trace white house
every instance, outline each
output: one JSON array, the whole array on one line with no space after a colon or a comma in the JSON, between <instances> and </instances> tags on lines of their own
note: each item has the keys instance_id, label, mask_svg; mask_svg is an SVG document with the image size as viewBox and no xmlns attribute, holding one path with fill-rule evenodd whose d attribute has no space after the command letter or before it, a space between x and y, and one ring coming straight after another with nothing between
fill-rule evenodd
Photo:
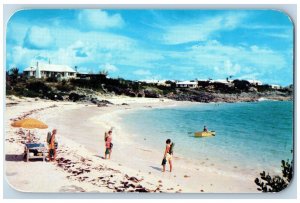
<instances>
[{"instance_id":1,"label":"white house","mask_svg":"<svg viewBox=\"0 0 300 203\"><path fill-rule=\"evenodd\" d=\"M250 84L254 85L259 86L263 84L261 81L257 80L247 80Z\"/></svg>"},{"instance_id":2,"label":"white house","mask_svg":"<svg viewBox=\"0 0 300 203\"><path fill-rule=\"evenodd\" d=\"M212 80L206 79L197 79L197 81L202 82L207 82Z\"/></svg>"},{"instance_id":3,"label":"white house","mask_svg":"<svg viewBox=\"0 0 300 203\"><path fill-rule=\"evenodd\" d=\"M228 84L232 83L233 80L219 79L215 80L210 80L210 83L217 83Z\"/></svg>"},{"instance_id":4,"label":"white house","mask_svg":"<svg viewBox=\"0 0 300 203\"><path fill-rule=\"evenodd\" d=\"M281 86L280 85L276 85L272 84L270 85L272 89L281 89Z\"/></svg>"},{"instance_id":5,"label":"white house","mask_svg":"<svg viewBox=\"0 0 300 203\"><path fill-rule=\"evenodd\" d=\"M148 84L158 84L158 80L140 80L140 82L144 82Z\"/></svg>"},{"instance_id":6,"label":"white house","mask_svg":"<svg viewBox=\"0 0 300 203\"><path fill-rule=\"evenodd\" d=\"M144 82L148 84L152 84L166 86L170 86L170 84L165 83L168 81L166 80L142 80L139 82Z\"/></svg>"},{"instance_id":7,"label":"white house","mask_svg":"<svg viewBox=\"0 0 300 203\"><path fill-rule=\"evenodd\" d=\"M44 78L55 77L59 79L66 79L75 78L76 76L76 71L74 70L70 67L66 65L45 64L36 63L36 65L25 68L23 72L27 77Z\"/></svg>"},{"instance_id":8,"label":"white house","mask_svg":"<svg viewBox=\"0 0 300 203\"><path fill-rule=\"evenodd\" d=\"M194 88L198 87L198 82L196 81L184 81L180 82L176 82L176 87L183 88Z\"/></svg>"},{"instance_id":9,"label":"white house","mask_svg":"<svg viewBox=\"0 0 300 203\"><path fill-rule=\"evenodd\" d=\"M163 86L171 86L171 84L169 84L168 85L167 80L158 80L158 83L156 84Z\"/></svg>"}]
</instances>

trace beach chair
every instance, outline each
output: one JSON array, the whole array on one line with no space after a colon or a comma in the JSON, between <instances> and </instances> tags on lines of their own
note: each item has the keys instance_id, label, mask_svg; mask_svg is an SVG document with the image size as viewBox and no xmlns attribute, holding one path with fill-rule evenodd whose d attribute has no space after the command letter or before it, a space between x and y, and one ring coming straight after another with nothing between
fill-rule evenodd
<instances>
[{"instance_id":1,"label":"beach chair","mask_svg":"<svg viewBox=\"0 0 300 203\"><path fill-rule=\"evenodd\" d=\"M24 156L27 163L29 160L30 159L40 159L42 158L44 162L45 162L47 151L47 150L44 144L40 143L26 143L25 145L25 149Z\"/></svg>"}]
</instances>

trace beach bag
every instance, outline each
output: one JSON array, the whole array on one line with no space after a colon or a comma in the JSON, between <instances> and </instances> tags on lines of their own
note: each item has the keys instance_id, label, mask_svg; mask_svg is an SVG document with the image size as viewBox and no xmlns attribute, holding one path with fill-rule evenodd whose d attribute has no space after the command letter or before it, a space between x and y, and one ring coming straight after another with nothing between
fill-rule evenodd
<instances>
[{"instance_id":1,"label":"beach bag","mask_svg":"<svg viewBox=\"0 0 300 203\"><path fill-rule=\"evenodd\" d=\"M114 148L113 147L113 143L110 143L110 149Z\"/></svg>"},{"instance_id":2,"label":"beach bag","mask_svg":"<svg viewBox=\"0 0 300 203\"><path fill-rule=\"evenodd\" d=\"M167 161L166 158L163 158L161 166L162 165L166 165Z\"/></svg>"},{"instance_id":3,"label":"beach bag","mask_svg":"<svg viewBox=\"0 0 300 203\"><path fill-rule=\"evenodd\" d=\"M171 154L173 154L173 150L175 143L172 142L170 146L169 154L173 155Z\"/></svg>"},{"instance_id":4,"label":"beach bag","mask_svg":"<svg viewBox=\"0 0 300 203\"><path fill-rule=\"evenodd\" d=\"M47 143L50 144L52 135L51 132L48 132L47 137Z\"/></svg>"}]
</instances>

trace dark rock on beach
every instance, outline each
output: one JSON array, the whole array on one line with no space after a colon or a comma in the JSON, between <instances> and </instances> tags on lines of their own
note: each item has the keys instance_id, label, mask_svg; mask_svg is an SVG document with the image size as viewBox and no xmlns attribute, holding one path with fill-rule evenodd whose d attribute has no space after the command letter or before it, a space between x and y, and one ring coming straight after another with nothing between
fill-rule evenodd
<instances>
[{"instance_id":1,"label":"dark rock on beach","mask_svg":"<svg viewBox=\"0 0 300 203\"><path fill-rule=\"evenodd\" d=\"M152 98L158 98L162 97L158 92L150 90L145 90L144 93L145 97Z\"/></svg>"},{"instance_id":2,"label":"dark rock on beach","mask_svg":"<svg viewBox=\"0 0 300 203\"><path fill-rule=\"evenodd\" d=\"M78 101L86 96L75 93L71 93L69 96L69 100L73 101L74 102Z\"/></svg>"}]
</instances>

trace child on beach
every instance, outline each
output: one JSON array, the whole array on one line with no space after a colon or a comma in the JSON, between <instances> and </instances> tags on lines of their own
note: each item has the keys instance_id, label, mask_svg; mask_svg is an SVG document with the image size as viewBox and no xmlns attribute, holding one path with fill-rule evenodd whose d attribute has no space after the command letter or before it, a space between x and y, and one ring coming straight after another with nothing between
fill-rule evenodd
<instances>
[{"instance_id":1,"label":"child on beach","mask_svg":"<svg viewBox=\"0 0 300 203\"><path fill-rule=\"evenodd\" d=\"M105 133L105 149L106 147L105 154L105 159L107 159L107 155L108 155L108 159L110 159L112 150L112 145L113 145L111 141L112 141L112 130L109 130L108 133Z\"/></svg>"},{"instance_id":2,"label":"child on beach","mask_svg":"<svg viewBox=\"0 0 300 203\"><path fill-rule=\"evenodd\" d=\"M166 142L166 148L164 153L164 157L162 162L162 166L163 166L162 172L165 172L165 166L167 162L169 163L170 167L170 172L172 172L172 161L173 149L174 143L172 143L170 139L167 139Z\"/></svg>"}]
</instances>

